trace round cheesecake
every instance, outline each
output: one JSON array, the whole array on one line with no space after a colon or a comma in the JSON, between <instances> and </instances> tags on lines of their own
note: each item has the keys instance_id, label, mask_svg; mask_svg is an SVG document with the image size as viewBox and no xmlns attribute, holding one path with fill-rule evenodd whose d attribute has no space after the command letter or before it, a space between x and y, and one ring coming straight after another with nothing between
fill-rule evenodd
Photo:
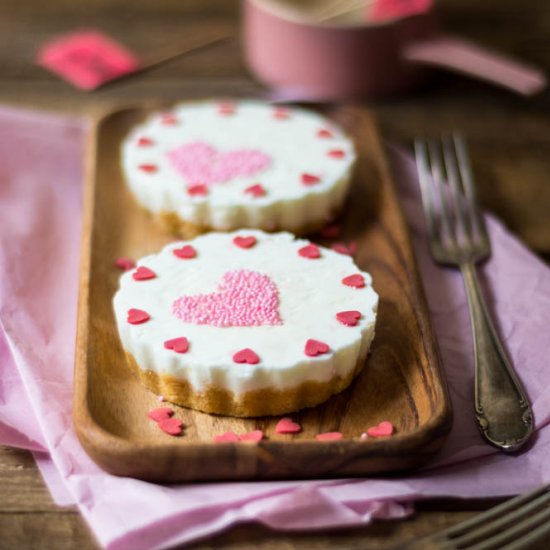
<instances>
[{"instance_id":1,"label":"round cheesecake","mask_svg":"<svg viewBox=\"0 0 550 550\"><path fill-rule=\"evenodd\" d=\"M348 190L355 157L353 143L333 122L317 113L297 108L281 108L265 102L247 100L238 102L210 101L180 104L168 112L155 113L131 131L122 144L122 167L128 186L140 204L163 222L171 232L186 238L211 229L225 231L246 227L269 231L286 230L301 234L319 229L340 211Z\"/></svg>"},{"instance_id":2,"label":"round cheesecake","mask_svg":"<svg viewBox=\"0 0 550 550\"><path fill-rule=\"evenodd\" d=\"M156 254L142 258L135 269L123 274L113 303L120 338L130 364L147 387L171 402L211 413L238 416L277 415L316 405L346 388L363 367L373 337L378 299L368 274L359 270L350 257L318 246L287 233L270 234L255 230L243 230L232 233L210 233L189 241L172 243Z\"/></svg>"}]
</instances>

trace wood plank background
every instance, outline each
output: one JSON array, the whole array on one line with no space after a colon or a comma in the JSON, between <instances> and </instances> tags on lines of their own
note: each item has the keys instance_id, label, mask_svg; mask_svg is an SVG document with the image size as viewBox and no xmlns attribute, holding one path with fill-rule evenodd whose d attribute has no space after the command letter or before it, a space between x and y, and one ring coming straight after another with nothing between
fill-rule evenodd
<instances>
[{"instance_id":1,"label":"wood plank background","mask_svg":"<svg viewBox=\"0 0 550 550\"><path fill-rule=\"evenodd\" d=\"M258 91L258 85L248 74L241 57L238 35L239 4L237 0L133 0L81 0L77 2L66 0L1 0L0 5L0 103L83 114L115 102L156 98L177 99L205 94L228 95ZM432 87L404 97L369 103L386 137L409 144L414 135L461 130L469 137L481 197L485 207L498 215L536 251L545 258L550 259L550 91L528 100L498 89L460 77L444 74ZM115 83L93 94L80 93L32 63L35 48L49 38L78 27L99 27L149 58L206 37L228 35L224 41L193 52L136 77ZM52 502L29 453L0 447L0 549L56 548L61 550L78 547L82 550L98 547L76 511L58 509ZM448 29L502 51L522 57L550 72L550 3L546 0L439 0L439 5ZM403 522L380 522L363 529L326 534L278 535L256 526L243 526L194 547L299 549L304 548L385 548L414 536L434 531L472 515L478 503L463 503L440 502L425 504L414 518Z\"/></svg>"}]
</instances>

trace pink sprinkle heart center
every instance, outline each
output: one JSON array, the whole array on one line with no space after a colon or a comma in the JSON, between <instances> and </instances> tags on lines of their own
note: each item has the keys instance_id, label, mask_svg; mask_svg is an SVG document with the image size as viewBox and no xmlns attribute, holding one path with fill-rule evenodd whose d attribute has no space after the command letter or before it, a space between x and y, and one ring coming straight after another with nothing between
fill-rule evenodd
<instances>
[{"instance_id":1,"label":"pink sprinkle heart center","mask_svg":"<svg viewBox=\"0 0 550 550\"><path fill-rule=\"evenodd\" d=\"M182 296L176 299L172 306L173 314L184 322L201 325L209 325L221 327L243 326L281 325L282 321L278 313L278 305L279 301L277 287L268 276L254 271L246 270L235 270L224 274L216 292L192 296Z\"/></svg>"},{"instance_id":2,"label":"pink sprinkle heart center","mask_svg":"<svg viewBox=\"0 0 550 550\"><path fill-rule=\"evenodd\" d=\"M225 182L240 177L250 177L254 176L269 166L272 158L258 149L239 149L221 152L207 143L199 141L184 145L172 150L167 153L168 158L173 167L190 183L202 183L208 185Z\"/></svg>"}]
</instances>

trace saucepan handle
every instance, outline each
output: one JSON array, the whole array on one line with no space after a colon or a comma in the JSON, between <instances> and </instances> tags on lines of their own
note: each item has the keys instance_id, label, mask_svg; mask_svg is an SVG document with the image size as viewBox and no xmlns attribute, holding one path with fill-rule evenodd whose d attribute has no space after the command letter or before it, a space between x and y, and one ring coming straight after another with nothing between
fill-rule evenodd
<instances>
[{"instance_id":1,"label":"saucepan handle","mask_svg":"<svg viewBox=\"0 0 550 550\"><path fill-rule=\"evenodd\" d=\"M545 74L540 70L501 54L489 50L461 38L446 34L438 34L426 40L411 42L407 43L403 51L404 58L411 62L433 65L449 70L466 74L473 77L490 82L526 96L534 95L546 87L547 83Z\"/></svg>"}]
</instances>

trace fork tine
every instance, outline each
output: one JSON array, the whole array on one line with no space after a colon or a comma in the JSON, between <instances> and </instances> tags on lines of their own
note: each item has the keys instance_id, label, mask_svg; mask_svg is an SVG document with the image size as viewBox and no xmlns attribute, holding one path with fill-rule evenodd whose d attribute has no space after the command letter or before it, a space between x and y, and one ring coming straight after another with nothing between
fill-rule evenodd
<instances>
[{"instance_id":1,"label":"fork tine","mask_svg":"<svg viewBox=\"0 0 550 550\"><path fill-rule=\"evenodd\" d=\"M519 540L501 547L499 550L523 550L530 547L535 542L550 534L550 522L546 522L541 525L537 528L533 530Z\"/></svg>"},{"instance_id":2,"label":"fork tine","mask_svg":"<svg viewBox=\"0 0 550 550\"><path fill-rule=\"evenodd\" d=\"M464 139L460 134L454 134L453 139L458 160L460 174L464 187L465 194L468 201L472 207L472 214L477 231L482 238L487 239L487 233L485 224L475 189L471 166Z\"/></svg>"},{"instance_id":3,"label":"fork tine","mask_svg":"<svg viewBox=\"0 0 550 550\"><path fill-rule=\"evenodd\" d=\"M469 547L469 550L489 550L494 549L501 550L504 544L510 542L514 542L523 543L521 536L531 529L547 522L550 517L550 508L546 508L510 528L504 530L492 537L487 539L480 543Z\"/></svg>"},{"instance_id":4,"label":"fork tine","mask_svg":"<svg viewBox=\"0 0 550 550\"><path fill-rule=\"evenodd\" d=\"M451 192L452 198L452 202L455 206L455 218L463 233L464 241L467 246L471 245L472 239L472 209L465 208L464 199L464 193L461 189L461 182L459 178L454 140L448 137L444 137L442 141L443 152L447 177Z\"/></svg>"},{"instance_id":5,"label":"fork tine","mask_svg":"<svg viewBox=\"0 0 550 550\"><path fill-rule=\"evenodd\" d=\"M451 199L446 191L445 178L442 156L439 148L437 144L434 140L428 140L428 148L430 159L431 173L434 187L437 191L441 209L440 216L444 234L449 238L450 243L454 246L456 245L456 236L454 228L454 219L452 206L450 202Z\"/></svg>"},{"instance_id":6,"label":"fork tine","mask_svg":"<svg viewBox=\"0 0 550 550\"><path fill-rule=\"evenodd\" d=\"M550 519L550 509L546 508L534 515L531 515L538 509L550 501L550 493L544 493L532 501L496 519L467 532L457 538L452 539L454 544L461 548L470 548L470 550L482 550L493 547L498 544L499 549L502 543L509 541L518 534L525 532L529 527L538 525L539 520L543 522L547 514ZM529 514L528 518L524 517Z\"/></svg>"},{"instance_id":7,"label":"fork tine","mask_svg":"<svg viewBox=\"0 0 550 550\"><path fill-rule=\"evenodd\" d=\"M424 211L431 242L439 242L440 240L435 217L435 209L433 193L430 178L430 171L428 159L428 152L426 142L416 138L414 142L416 162Z\"/></svg>"},{"instance_id":8,"label":"fork tine","mask_svg":"<svg viewBox=\"0 0 550 550\"><path fill-rule=\"evenodd\" d=\"M492 508L487 511L457 525L451 527L442 533L450 537L459 536L463 533L475 528L479 525L494 518L499 517L510 511L531 501L548 492L550 488L550 484L538 488L528 493L520 495Z\"/></svg>"}]
</instances>

